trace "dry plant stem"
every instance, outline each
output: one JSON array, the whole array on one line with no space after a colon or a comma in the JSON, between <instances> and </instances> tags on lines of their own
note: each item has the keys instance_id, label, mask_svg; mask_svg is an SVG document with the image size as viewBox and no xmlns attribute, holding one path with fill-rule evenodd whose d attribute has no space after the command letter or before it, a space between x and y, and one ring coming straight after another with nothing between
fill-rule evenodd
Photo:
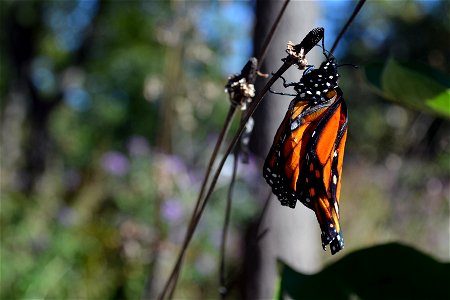
<instances>
[{"instance_id":1,"label":"dry plant stem","mask_svg":"<svg viewBox=\"0 0 450 300\"><path fill-rule=\"evenodd\" d=\"M289 67L293 65L296 61L289 57L288 56L283 65L279 69L272 77L263 88L260 93L256 96L252 104L249 109L236 133L231 142L227 148L217 168L213 178L210 186L204 200L200 213L202 212L207 201L211 195L219 176L227 158L236 144L245 129L245 125L254 112L269 89L273 84Z\"/></svg>"},{"instance_id":2,"label":"dry plant stem","mask_svg":"<svg viewBox=\"0 0 450 300\"><path fill-rule=\"evenodd\" d=\"M202 203L200 194L197 203L184 242L176 264L166 284L160 297L160 299L164 299L169 287L170 289L169 298L172 298L176 285L181 265L184 255L201 216L206 206L208 200L211 195L226 160L242 134L244 130L245 125L254 112L265 95L273 84L291 65L297 62L290 56L288 56L284 63L276 73L272 77L259 94L255 98L234 137L224 154L224 155L217 168L206 195ZM366 0L360 0L352 14L336 39L330 52L333 53L341 38L364 4ZM202 190L205 189L208 176L212 167L213 159L211 159L211 167L206 177L205 175L205 184L202 185ZM273 24L277 25L278 23Z\"/></svg>"},{"instance_id":3,"label":"dry plant stem","mask_svg":"<svg viewBox=\"0 0 450 300\"><path fill-rule=\"evenodd\" d=\"M270 31L265 40L263 44L262 50L259 57L258 64L258 70L259 70L266 55L268 48L268 47L272 40L274 34L285 11L286 8L290 1L291 0L285 0L285 1L273 25L272 26Z\"/></svg>"},{"instance_id":4,"label":"dry plant stem","mask_svg":"<svg viewBox=\"0 0 450 300\"><path fill-rule=\"evenodd\" d=\"M201 204L201 196L199 196L193 216L193 218L190 223L183 247L178 258L176 265L167 283L161 296L163 300L170 285L171 289L169 294L169 298L172 298L175 289L181 263L187 248L201 216L211 195L223 167L227 158L236 144L243 132L246 124L271 86L290 66L297 62L289 56L284 63L276 73L272 77L259 94L255 98L234 137L224 154L217 168L203 202ZM336 39L330 52L333 53L341 38L355 18L364 4L366 0L360 0L352 14ZM274 24L271 34L272 36L275 30L289 0L286 1L277 20ZM261 58L259 62L260 64L264 56L271 39L269 36L268 41L264 47ZM207 176L205 176L205 183L202 187L203 192L211 169L210 168ZM214 160L212 158L211 163L211 168Z\"/></svg>"},{"instance_id":5,"label":"dry plant stem","mask_svg":"<svg viewBox=\"0 0 450 300\"><path fill-rule=\"evenodd\" d=\"M256 228L257 237L256 239L258 242L265 233L267 231L265 230L261 232L260 233L260 228L263 220L266 214L269 204L269 202L272 196L272 190L270 189L265 201L264 205L257 223Z\"/></svg>"},{"instance_id":6,"label":"dry plant stem","mask_svg":"<svg viewBox=\"0 0 450 300\"><path fill-rule=\"evenodd\" d=\"M217 168L207 193L201 206L200 209L193 219L188 230L180 253L178 257L177 262L159 298L164 300L168 290L171 289L167 298L171 299L176 286L179 271L185 252L207 203L217 182L218 178L227 158L236 144L245 129L245 125L254 112L264 96L273 84L290 66L296 62L295 59L288 57L280 68L272 77L264 87L261 92L257 95L249 108L247 113L242 122L233 139L227 148Z\"/></svg>"},{"instance_id":7,"label":"dry plant stem","mask_svg":"<svg viewBox=\"0 0 450 300\"><path fill-rule=\"evenodd\" d=\"M336 48L340 40L344 34L347 30L350 25L353 21L356 16L359 12L362 7L366 1L367 0L360 0L357 4L352 14L340 32L333 45L329 53L332 54Z\"/></svg>"},{"instance_id":8,"label":"dry plant stem","mask_svg":"<svg viewBox=\"0 0 450 300\"><path fill-rule=\"evenodd\" d=\"M178 277L178 273L187 247L190 241L190 237L195 229L196 225L194 221L204 193L209 177L211 171L224 137L229 128L233 116L236 108L235 106L230 106L230 108L224 127L211 157L201 188L188 228L185 240L175 266L170 275L168 280L165 285L159 299L164 299L170 287L169 298L172 298ZM269 45L287 6L290 0L285 0L285 2L277 17L265 42L260 59L258 61L258 69L264 59ZM249 114L245 121L241 125L239 136L242 134L242 130L253 112ZM272 85L276 79L269 81ZM199 219L203 210L203 208L198 216ZM263 95L268 91L268 87ZM214 187L215 183L211 186Z\"/></svg>"},{"instance_id":9,"label":"dry plant stem","mask_svg":"<svg viewBox=\"0 0 450 300\"><path fill-rule=\"evenodd\" d=\"M196 228L200 219L201 215L203 211L206 206L206 202L207 198L203 199L203 204L201 200L205 190L206 184L208 179L217 155L219 149L227 133L232 122L232 119L236 110L236 106L230 105L229 111L224 126L217 142L209 163L208 167L200 193L194 210L188 228L183 245L175 266L168 281L167 286L170 290L168 299L172 299L173 295L181 268L185 253ZM199 206L200 207L200 203L202 203L200 211L198 211ZM163 299L164 295L161 295L162 299ZM216 183L211 183L214 185ZM172 285L169 284L172 282Z\"/></svg>"},{"instance_id":10,"label":"dry plant stem","mask_svg":"<svg viewBox=\"0 0 450 300\"><path fill-rule=\"evenodd\" d=\"M233 165L232 177L230 183L227 196L226 208L225 213L224 222L222 230L220 253L219 279L220 287L219 293L224 300L228 292L228 288L226 287L225 270L225 258L227 238L230 218L231 213L232 195L236 178L237 171L239 159L239 148L237 145L235 148L233 159L234 160Z\"/></svg>"},{"instance_id":11,"label":"dry plant stem","mask_svg":"<svg viewBox=\"0 0 450 300\"><path fill-rule=\"evenodd\" d=\"M289 67L298 62L295 58L290 55L284 60L284 63L279 69L271 78L263 88L260 93L256 96L242 121L242 122L233 139L227 148L217 168L199 212L198 213L194 222L194 228L190 233L189 241L191 238L193 233L206 206L208 200L212 193L217 182L218 178L228 156L229 156L243 132L245 128L245 125L256 109L262 100L262 99L276 80L280 78L280 77ZM365 1L366 0L360 0L357 6L341 32L339 37L336 40L334 44L334 49L339 42L340 38L346 31L353 20L359 12Z\"/></svg>"},{"instance_id":12,"label":"dry plant stem","mask_svg":"<svg viewBox=\"0 0 450 300\"><path fill-rule=\"evenodd\" d=\"M214 149L208 164L207 170L205 174L197 200L196 205L193 212L190 223L188 228L190 228L194 217L197 211L200 204L206 188L210 174L218 153L226 135L227 135L232 122L232 120L236 111L236 106L230 105L228 113L223 127L220 133Z\"/></svg>"},{"instance_id":13,"label":"dry plant stem","mask_svg":"<svg viewBox=\"0 0 450 300\"><path fill-rule=\"evenodd\" d=\"M188 228L184 242L176 263L164 288L159 299L165 299L168 290L170 289L169 298L171 299L175 289L184 255L194 233L203 212L215 186L227 158L236 144L245 129L245 125L255 111L264 96L276 80L291 66L297 62L290 56L289 55L280 68L267 83L259 94L255 98L253 102L250 106L237 132L224 154L219 164L203 201L202 199L211 170L221 144L230 124L235 111L235 107L231 106L224 128L211 157L198 199L190 222ZM360 0L352 14L336 39L330 52L333 53L341 38L363 6L366 0ZM261 63L265 55L268 45L289 1L290 0L286 0L264 46L259 64Z\"/></svg>"},{"instance_id":14,"label":"dry plant stem","mask_svg":"<svg viewBox=\"0 0 450 300\"><path fill-rule=\"evenodd\" d=\"M209 162L207 168L196 203L188 226L187 233L180 252L175 265L166 283L160 296L160 299L164 299L170 287L172 282L177 282L178 272L188 245L189 241L187 237L190 235L189 232L195 229L194 223L195 217L199 208L206 188L207 182L218 153L222 144L224 139L228 132L234 116L236 110L236 106L230 105L228 113L223 127L221 131L212 154ZM173 291L171 288L170 299L172 296Z\"/></svg>"},{"instance_id":15,"label":"dry plant stem","mask_svg":"<svg viewBox=\"0 0 450 300\"><path fill-rule=\"evenodd\" d=\"M204 189L201 191L190 221L183 245L175 266L169 279L168 285L169 293L169 299L173 299L173 296L181 269L182 263L189 244L192 237L200 219L206 205L206 200L209 198L205 198L202 203L201 198L204 193ZM212 166L225 136L228 131L230 126L232 122L232 119L236 110L236 106L231 105L222 131L212 155L205 179L205 184L202 186L206 186L207 180L209 177ZM199 212L197 207L200 207L200 202L202 204ZM212 185L216 185L213 182Z\"/></svg>"},{"instance_id":16,"label":"dry plant stem","mask_svg":"<svg viewBox=\"0 0 450 300\"><path fill-rule=\"evenodd\" d=\"M211 195L217 182L218 178L227 158L236 144L245 129L245 125L254 112L265 95L273 84L290 66L296 62L296 60L289 57L280 68L273 76L258 95L256 96L254 100L235 135L224 154L222 159L219 164L214 175L210 186L200 209L200 210L193 221L193 229L188 231L186 237L187 244L183 245L182 253L184 253L191 239L202 214ZM175 278L171 291L169 295L169 299L172 299L173 294L176 284L177 275ZM180 256L177 262L176 269L177 269L176 274L180 273L178 269L181 265L182 256Z\"/></svg>"},{"instance_id":17,"label":"dry plant stem","mask_svg":"<svg viewBox=\"0 0 450 300\"><path fill-rule=\"evenodd\" d=\"M225 265L226 247L230 216L232 199L232 194L234 189L234 185L236 180L239 158L240 147L237 144L234 151L234 160L232 174L228 191L227 196L226 208L224 220L224 224L222 230L222 235L220 249L220 257L219 278L220 288L219 293L224 300L228 292L228 287L226 286L225 271ZM246 110L241 115L241 124L245 125L243 121Z\"/></svg>"}]
</instances>

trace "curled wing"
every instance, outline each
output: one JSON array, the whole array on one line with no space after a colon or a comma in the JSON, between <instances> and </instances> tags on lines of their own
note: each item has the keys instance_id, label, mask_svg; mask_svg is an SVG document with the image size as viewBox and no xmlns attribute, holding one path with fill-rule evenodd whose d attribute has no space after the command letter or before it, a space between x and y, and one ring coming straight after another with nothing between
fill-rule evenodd
<instances>
[{"instance_id":1,"label":"curled wing","mask_svg":"<svg viewBox=\"0 0 450 300\"><path fill-rule=\"evenodd\" d=\"M339 90L337 98L335 102L329 109L324 117L319 121L315 133L310 142L309 151L307 157L307 167L303 170L308 174L306 183L309 194L309 202L314 203L313 209L320 225L322 242L324 249L326 245L330 244L332 255L340 250L345 246L339 221L339 205L341 182L341 177L345 145L347 134L347 108Z\"/></svg>"},{"instance_id":2,"label":"curled wing","mask_svg":"<svg viewBox=\"0 0 450 300\"><path fill-rule=\"evenodd\" d=\"M311 101L301 101L293 100L275 136L274 141L264 164L263 175L282 205L287 205L294 209L298 200L314 211L320 225L323 247L331 243L331 250L333 254L341 250L344 246L339 220L340 175L342 171L342 167L345 143L347 132L347 108L339 88L329 92L329 100L315 106Z\"/></svg>"}]
</instances>

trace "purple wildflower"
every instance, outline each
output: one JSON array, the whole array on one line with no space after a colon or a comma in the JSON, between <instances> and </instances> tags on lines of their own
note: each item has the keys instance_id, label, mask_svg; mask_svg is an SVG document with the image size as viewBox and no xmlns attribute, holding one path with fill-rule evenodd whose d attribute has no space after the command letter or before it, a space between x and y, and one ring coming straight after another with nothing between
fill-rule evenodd
<instances>
[{"instance_id":1,"label":"purple wildflower","mask_svg":"<svg viewBox=\"0 0 450 300\"><path fill-rule=\"evenodd\" d=\"M122 176L126 174L128 172L129 166L129 162L126 156L119 152L115 151L112 151L105 153L102 157L101 161L102 167L106 172L112 175L118 176Z\"/></svg>"},{"instance_id":2,"label":"purple wildflower","mask_svg":"<svg viewBox=\"0 0 450 300\"><path fill-rule=\"evenodd\" d=\"M180 200L175 198L171 198L164 201L161 206L161 215L166 222L170 224L173 224L178 222L181 217L183 212L183 208Z\"/></svg>"}]
</instances>

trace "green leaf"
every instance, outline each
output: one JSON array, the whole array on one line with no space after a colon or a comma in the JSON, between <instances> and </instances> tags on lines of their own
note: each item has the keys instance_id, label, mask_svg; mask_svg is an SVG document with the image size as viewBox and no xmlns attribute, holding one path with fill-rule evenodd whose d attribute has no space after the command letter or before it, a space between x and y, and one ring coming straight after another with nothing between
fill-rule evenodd
<instances>
[{"instance_id":1,"label":"green leaf","mask_svg":"<svg viewBox=\"0 0 450 300\"><path fill-rule=\"evenodd\" d=\"M280 295L287 294L294 299L347 299L351 298L362 299L450 299L450 280L448 276L450 272L450 264L438 262L429 256L410 247L394 243L359 250L349 254L316 274L310 275L304 275L294 270L287 265L282 263Z\"/></svg>"},{"instance_id":2,"label":"green leaf","mask_svg":"<svg viewBox=\"0 0 450 300\"><path fill-rule=\"evenodd\" d=\"M384 64L371 64L365 67L366 78L379 94L385 98L400 105L408 107L412 109L438 115L450 119L450 79L446 76L431 68L416 64L402 64L391 58Z\"/></svg>"},{"instance_id":3,"label":"green leaf","mask_svg":"<svg viewBox=\"0 0 450 300\"><path fill-rule=\"evenodd\" d=\"M437 111L444 112L444 115L450 115L450 89L446 90L440 94L426 101L426 105L433 109Z\"/></svg>"}]
</instances>

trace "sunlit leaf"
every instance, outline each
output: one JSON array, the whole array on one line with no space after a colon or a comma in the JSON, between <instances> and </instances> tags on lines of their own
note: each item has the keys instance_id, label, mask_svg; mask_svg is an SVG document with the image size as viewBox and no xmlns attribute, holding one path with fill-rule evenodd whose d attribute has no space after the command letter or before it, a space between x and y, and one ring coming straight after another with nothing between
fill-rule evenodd
<instances>
[{"instance_id":1,"label":"sunlit leaf","mask_svg":"<svg viewBox=\"0 0 450 300\"><path fill-rule=\"evenodd\" d=\"M366 76L369 82L376 90L380 94L387 99L401 105L412 109L450 118L450 80L446 76L431 68L419 65L415 65L401 64L391 57L384 65L378 64L373 64L366 66L365 70Z\"/></svg>"}]
</instances>

